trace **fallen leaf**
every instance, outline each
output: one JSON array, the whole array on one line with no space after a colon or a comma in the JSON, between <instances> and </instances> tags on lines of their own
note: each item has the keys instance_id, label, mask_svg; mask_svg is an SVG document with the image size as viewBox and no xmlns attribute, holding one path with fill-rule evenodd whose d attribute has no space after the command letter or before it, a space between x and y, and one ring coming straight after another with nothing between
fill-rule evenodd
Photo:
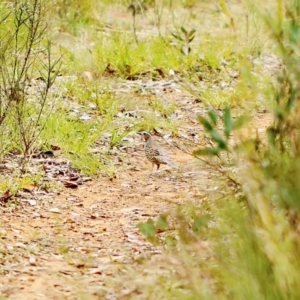
<instances>
[{"instance_id":1,"label":"fallen leaf","mask_svg":"<svg viewBox=\"0 0 300 300\"><path fill-rule=\"evenodd\" d=\"M59 208L51 208L50 210L49 208L49 212L56 213L61 213L61 212Z\"/></svg>"},{"instance_id":2,"label":"fallen leaf","mask_svg":"<svg viewBox=\"0 0 300 300\"><path fill-rule=\"evenodd\" d=\"M8 190L3 194L4 195L0 197L0 202L2 202L6 203L12 196L12 193L11 195L10 190Z\"/></svg>"},{"instance_id":3,"label":"fallen leaf","mask_svg":"<svg viewBox=\"0 0 300 300\"><path fill-rule=\"evenodd\" d=\"M36 266L36 259L34 257L30 257L29 260L29 264L33 266Z\"/></svg>"},{"instance_id":4,"label":"fallen leaf","mask_svg":"<svg viewBox=\"0 0 300 300\"><path fill-rule=\"evenodd\" d=\"M99 218L99 214L97 213L93 214L91 214L91 219L95 219Z\"/></svg>"},{"instance_id":5,"label":"fallen leaf","mask_svg":"<svg viewBox=\"0 0 300 300\"><path fill-rule=\"evenodd\" d=\"M28 200L29 204L33 206L35 206L37 202L36 200Z\"/></svg>"},{"instance_id":6,"label":"fallen leaf","mask_svg":"<svg viewBox=\"0 0 300 300\"><path fill-rule=\"evenodd\" d=\"M65 187L70 188L77 188L78 186L79 185L74 182L68 181L64 181L63 183Z\"/></svg>"},{"instance_id":7,"label":"fallen leaf","mask_svg":"<svg viewBox=\"0 0 300 300\"><path fill-rule=\"evenodd\" d=\"M26 246L26 245L20 242L17 242L15 245L15 247L22 248L24 248L25 250Z\"/></svg>"},{"instance_id":8,"label":"fallen leaf","mask_svg":"<svg viewBox=\"0 0 300 300\"><path fill-rule=\"evenodd\" d=\"M52 145L50 146L53 151L59 150L62 149L58 146Z\"/></svg>"}]
</instances>

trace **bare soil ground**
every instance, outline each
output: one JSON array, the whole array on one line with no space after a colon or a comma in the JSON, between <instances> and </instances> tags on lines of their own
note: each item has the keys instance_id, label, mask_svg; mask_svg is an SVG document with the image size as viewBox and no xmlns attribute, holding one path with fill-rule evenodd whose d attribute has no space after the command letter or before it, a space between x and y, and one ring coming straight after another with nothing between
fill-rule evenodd
<instances>
[{"instance_id":1,"label":"bare soil ground","mask_svg":"<svg viewBox=\"0 0 300 300\"><path fill-rule=\"evenodd\" d=\"M1 251L6 258L2 263L1 288L2 295L8 299L78 299L78 295L85 295L91 300L94 293L97 299L101 290L110 292L110 288L106 288L107 278L115 276L126 263L133 263L140 258L155 253L160 253L161 249L154 247L144 239L138 231L136 224L149 218L154 218L170 210L172 204L177 204L194 199L196 194L198 199L206 195L209 183L208 176L209 170L201 168L198 162L176 149L168 149L171 157L175 161L181 166L181 170L171 170L165 167L157 173L152 173L150 162L146 160L143 150L143 142L137 138L137 146L129 153L119 153L119 157L125 156L130 158L130 167L116 174L116 179L110 180L103 176L83 185L75 190L66 189L49 203L42 205L25 205L16 212L2 214L1 231L2 238ZM121 293L116 287L112 287L112 291Z\"/></svg>"},{"instance_id":2,"label":"bare soil ground","mask_svg":"<svg viewBox=\"0 0 300 300\"><path fill-rule=\"evenodd\" d=\"M93 292L98 294L102 287L106 291L106 278L117 274L122 268L122 264L133 263L141 257L162 252L159 248L154 247L143 238L136 227L137 222L145 221L149 218L155 218L165 212L169 211L173 204L178 204L193 199L196 194L199 199L205 196L208 191L209 179L209 170L202 169L189 157L172 153L172 158L184 167L179 171L165 171L149 176L151 172L151 165L142 157L133 157L134 163L140 167L140 171L128 171L121 174L118 178L111 181L106 178L100 178L82 186L76 190L66 190L53 200L50 207L44 207L28 206L15 213L2 215L2 251L10 258L2 268L1 285L2 293L10 299L78 299L78 295L82 293L92 299Z\"/></svg>"},{"instance_id":3,"label":"bare soil ground","mask_svg":"<svg viewBox=\"0 0 300 300\"><path fill-rule=\"evenodd\" d=\"M160 255L163 250L159 247L154 247L140 234L136 226L139 222L156 217L173 209L178 205L192 201L200 202L208 198L211 191L224 188L221 183L216 184L215 173L205 164L173 147L164 146L174 161L180 165L180 171L164 167L157 173L152 173L150 164L146 159L143 152L143 142L137 139L137 145L131 153L120 153L120 157L129 155L131 167L123 170L112 181L105 177L100 177L75 189L65 189L47 205L25 205L16 212L1 214L1 232L2 240L1 247L2 259L1 289L1 293L5 299L101 299L103 294L103 299L126 299L126 295L132 290L134 283L130 282L121 286L113 282L115 277L121 278L129 263L133 269L139 269L139 260L154 255ZM256 115L255 121L257 128L263 128L271 121L268 114ZM194 129L199 130L198 125L194 125ZM189 129L193 128L191 123Z\"/></svg>"}]
</instances>

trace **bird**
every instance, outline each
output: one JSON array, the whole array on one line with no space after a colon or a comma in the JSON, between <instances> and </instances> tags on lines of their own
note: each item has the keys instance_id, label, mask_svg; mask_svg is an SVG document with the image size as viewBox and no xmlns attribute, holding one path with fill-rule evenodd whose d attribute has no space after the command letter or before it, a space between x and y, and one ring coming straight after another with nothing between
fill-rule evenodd
<instances>
[{"instance_id":1,"label":"bird","mask_svg":"<svg viewBox=\"0 0 300 300\"><path fill-rule=\"evenodd\" d=\"M158 171L161 164L166 164L172 167L177 168L178 168L177 164L174 163L168 156L167 152L159 145L155 142L150 133L146 132L147 131L138 132L138 134L142 136L144 138L145 142L144 149L146 157L152 164L152 167L157 166L156 172Z\"/></svg>"}]
</instances>

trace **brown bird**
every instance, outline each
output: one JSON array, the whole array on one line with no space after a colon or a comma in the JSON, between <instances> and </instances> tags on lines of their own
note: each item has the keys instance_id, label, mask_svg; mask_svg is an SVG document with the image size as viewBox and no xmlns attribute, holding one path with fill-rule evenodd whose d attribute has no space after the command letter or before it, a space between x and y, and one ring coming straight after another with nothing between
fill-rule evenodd
<instances>
[{"instance_id":1,"label":"brown bird","mask_svg":"<svg viewBox=\"0 0 300 300\"><path fill-rule=\"evenodd\" d=\"M178 168L178 167L168 156L168 155L164 149L155 142L151 135L147 132L143 131L144 132L138 132L139 135L143 136L143 137L146 142L144 146L145 154L147 158L152 164L152 166L156 165L158 170L161 164L166 164L172 167Z\"/></svg>"}]
</instances>

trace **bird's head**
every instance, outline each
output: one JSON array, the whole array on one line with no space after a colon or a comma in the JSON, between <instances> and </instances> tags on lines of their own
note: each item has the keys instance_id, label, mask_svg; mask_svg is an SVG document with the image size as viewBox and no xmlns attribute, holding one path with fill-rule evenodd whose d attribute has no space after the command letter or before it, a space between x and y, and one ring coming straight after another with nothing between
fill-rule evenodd
<instances>
[{"instance_id":1,"label":"bird's head","mask_svg":"<svg viewBox=\"0 0 300 300\"><path fill-rule=\"evenodd\" d=\"M137 132L137 134L143 137L145 141L148 141L151 137L151 136L148 132L144 131L140 131L142 132Z\"/></svg>"}]
</instances>

